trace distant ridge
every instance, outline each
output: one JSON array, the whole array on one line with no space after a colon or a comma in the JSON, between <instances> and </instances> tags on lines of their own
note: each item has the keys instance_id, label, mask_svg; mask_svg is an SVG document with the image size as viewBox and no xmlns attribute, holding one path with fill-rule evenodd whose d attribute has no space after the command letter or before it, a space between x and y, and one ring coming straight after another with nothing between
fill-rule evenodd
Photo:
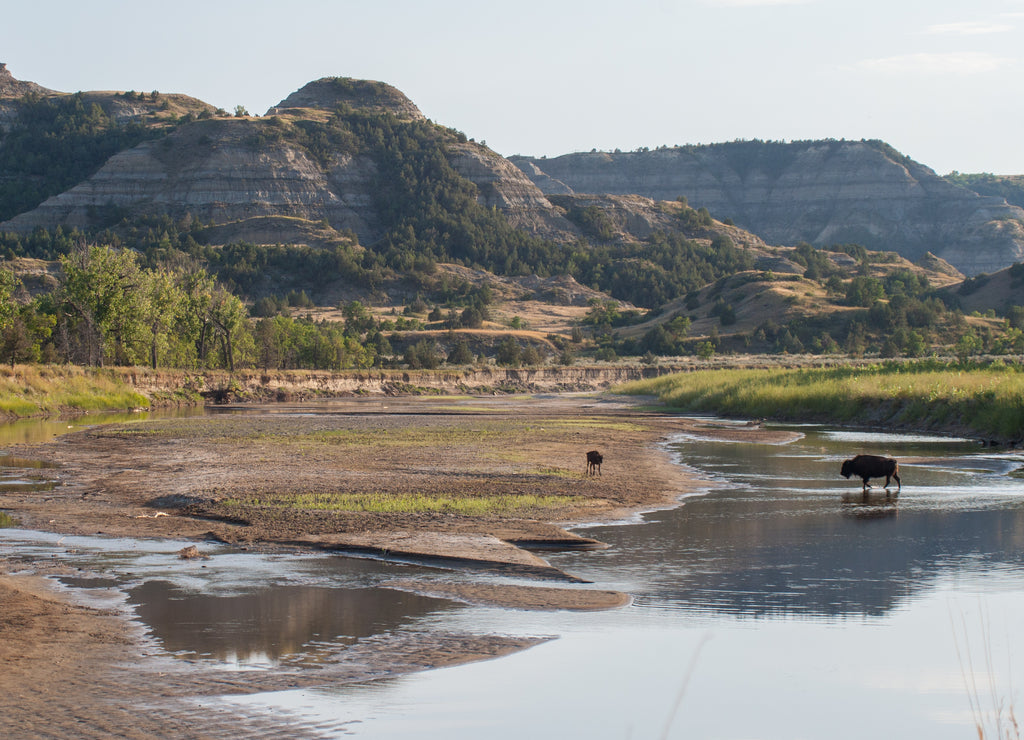
<instances>
[{"instance_id":1,"label":"distant ridge","mask_svg":"<svg viewBox=\"0 0 1024 740\"><path fill-rule=\"evenodd\" d=\"M85 118L97 104L109 120L90 122L93 147L74 144L75 157L65 156L69 134L59 129L63 114L52 117L53 130L32 132L33 154L8 136L10 162L0 181L0 194L38 193L38 198L8 197L0 231L27 234L41 227L103 228L137 217L193 218L257 238L264 218L266 240L306 242L323 221L336 231L354 232L361 244L372 244L388 230L381 214L392 210L380 192L395 177L381 175L381 140L361 140L363 127L430 124L406 94L383 82L329 76L307 83L262 116L232 115L186 95L125 92L60 93L17 79L0 63L0 129L12 131L23 111L72 106ZM554 158L502 157L452 128L439 127L427 137L439 156L433 167L450 167L479 204L500 211L514 228L557 242L633 240L678 226L662 204L680 199L771 244L854 245L897 253L915 262L931 252L967 275L993 272L1024 260L1024 209L997 195L983 195L916 162L881 141L826 140L795 142L740 141L713 145L570 154ZM282 219L298 219L292 237L283 234ZM80 170L73 168L89 150L96 159ZM439 183L440 169L423 177L425 183ZM594 222L596 210L604 212L604 226ZM354 123L341 120L355 112Z\"/></svg>"},{"instance_id":2,"label":"distant ridge","mask_svg":"<svg viewBox=\"0 0 1024 740\"><path fill-rule=\"evenodd\" d=\"M894 251L914 261L931 252L968 274L994 271L1024 259L1024 210L996 196L986 197L945 179L882 142L823 140L790 143L751 141L621 152L574 153L552 158L510 157L545 194L584 193L637 194L661 201L685 197L693 208L705 207L717 218L727 218L770 243L792 245L804 241L819 246L855 242L871 249Z\"/></svg>"}]
</instances>

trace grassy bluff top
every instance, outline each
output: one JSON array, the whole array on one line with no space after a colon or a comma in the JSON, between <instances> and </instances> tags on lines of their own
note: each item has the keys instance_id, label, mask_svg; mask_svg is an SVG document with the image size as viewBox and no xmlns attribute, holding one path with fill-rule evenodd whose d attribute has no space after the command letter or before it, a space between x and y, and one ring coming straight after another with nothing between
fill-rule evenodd
<instances>
[{"instance_id":1,"label":"grassy bluff top","mask_svg":"<svg viewBox=\"0 0 1024 740\"><path fill-rule=\"evenodd\" d=\"M327 77L309 83L293 93L267 112L267 115L274 115L287 109L304 108L314 108L332 111L343 106L376 113L390 113L401 119L410 120L422 120L424 116L411 100L400 91L392 86L381 82L339 77Z\"/></svg>"}]
</instances>

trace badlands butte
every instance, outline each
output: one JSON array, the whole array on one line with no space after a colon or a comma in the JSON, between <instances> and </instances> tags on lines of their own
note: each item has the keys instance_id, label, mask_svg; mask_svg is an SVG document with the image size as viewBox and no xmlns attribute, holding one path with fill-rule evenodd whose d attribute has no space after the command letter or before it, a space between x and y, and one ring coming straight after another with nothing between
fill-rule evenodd
<instances>
[{"instance_id":1,"label":"badlands butte","mask_svg":"<svg viewBox=\"0 0 1024 740\"><path fill-rule=\"evenodd\" d=\"M880 141L739 142L624 152L576 153L554 158L504 157L464 137L445 146L448 163L473 186L479 203L498 209L517 229L560 242L601 239L574 214L593 206L608 214L611 230L602 236L608 240L646 239L652 231L679 227L657 204L679 198L774 245L857 243L869 249L893 251L915 262L929 252L968 275L997 271L1019 261L1024 253L1024 209L998 195L983 195L912 160ZM423 115L405 95L385 83L331 78L308 83L261 116L231 115L183 94L79 92L83 106L97 105L116 125L141 127L149 140L96 156L95 169L74 182L65 182L22 211L1 214L0 231L30 233L38 227L87 229L107 226L112 218L160 214L225 227L209 236L216 240L244 239L260 243L309 243L338 232L354 232L360 244L373 245L387 230L373 191L381 163L353 141L335 141L320 149L295 134L309 121L322 121L340 108L390 116L399 121L423 121ZM0 130L16 128L20 111L37 99L68 96L18 79L3 64L0 68Z\"/></svg>"}]
</instances>

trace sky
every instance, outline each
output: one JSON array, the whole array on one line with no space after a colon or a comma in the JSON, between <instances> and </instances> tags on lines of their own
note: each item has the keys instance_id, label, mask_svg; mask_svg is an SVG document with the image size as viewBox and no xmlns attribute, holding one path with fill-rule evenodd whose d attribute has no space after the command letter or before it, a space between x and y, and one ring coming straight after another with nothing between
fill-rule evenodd
<instances>
[{"instance_id":1,"label":"sky","mask_svg":"<svg viewBox=\"0 0 1024 740\"><path fill-rule=\"evenodd\" d=\"M737 140L880 139L937 172L1024 174L1024 0L685 0L516 0L502 3L462 0L178 0L158 3L147 0L5 0L0 17L0 59L14 76L58 91L131 90L188 94L232 112L238 104L259 115L311 80L338 76L385 81L403 91L431 120L459 130L503 155L555 156L571 152L710 143Z\"/></svg>"}]
</instances>

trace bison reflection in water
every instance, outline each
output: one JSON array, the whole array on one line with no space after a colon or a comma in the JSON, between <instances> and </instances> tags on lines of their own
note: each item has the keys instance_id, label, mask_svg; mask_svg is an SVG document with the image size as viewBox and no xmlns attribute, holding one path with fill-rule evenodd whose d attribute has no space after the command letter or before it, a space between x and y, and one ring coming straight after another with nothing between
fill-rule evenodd
<instances>
[{"instance_id":1,"label":"bison reflection in water","mask_svg":"<svg viewBox=\"0 0 1024 740\"><path fill-rule=\"evenodd\" d=\"M898 462L893 458L861 454L843 462L841 468L841 475L848 479L853 475L861 477L863 484L862 490L866 491L870 486L868 482L870 478L876 478L885 477L885 488L888 488L892 479L897 482L898 490L901 490L901 482L898 473Z\"/></svg>"},{"instance_id":2,"label":"bison reflection in water","mask_svg":"<svg viewBox=\"0 0 1024 740\"><path fill-rule=\"evenodd\" d=\"M866 521L884 519L898 516L899 493L891 493L887 489L882 492L877 492L873 489L867 489L860 493L854 492L844 492L841 496L841 511L843 515L857 521Z\"/></svg>"}]
</instances>

